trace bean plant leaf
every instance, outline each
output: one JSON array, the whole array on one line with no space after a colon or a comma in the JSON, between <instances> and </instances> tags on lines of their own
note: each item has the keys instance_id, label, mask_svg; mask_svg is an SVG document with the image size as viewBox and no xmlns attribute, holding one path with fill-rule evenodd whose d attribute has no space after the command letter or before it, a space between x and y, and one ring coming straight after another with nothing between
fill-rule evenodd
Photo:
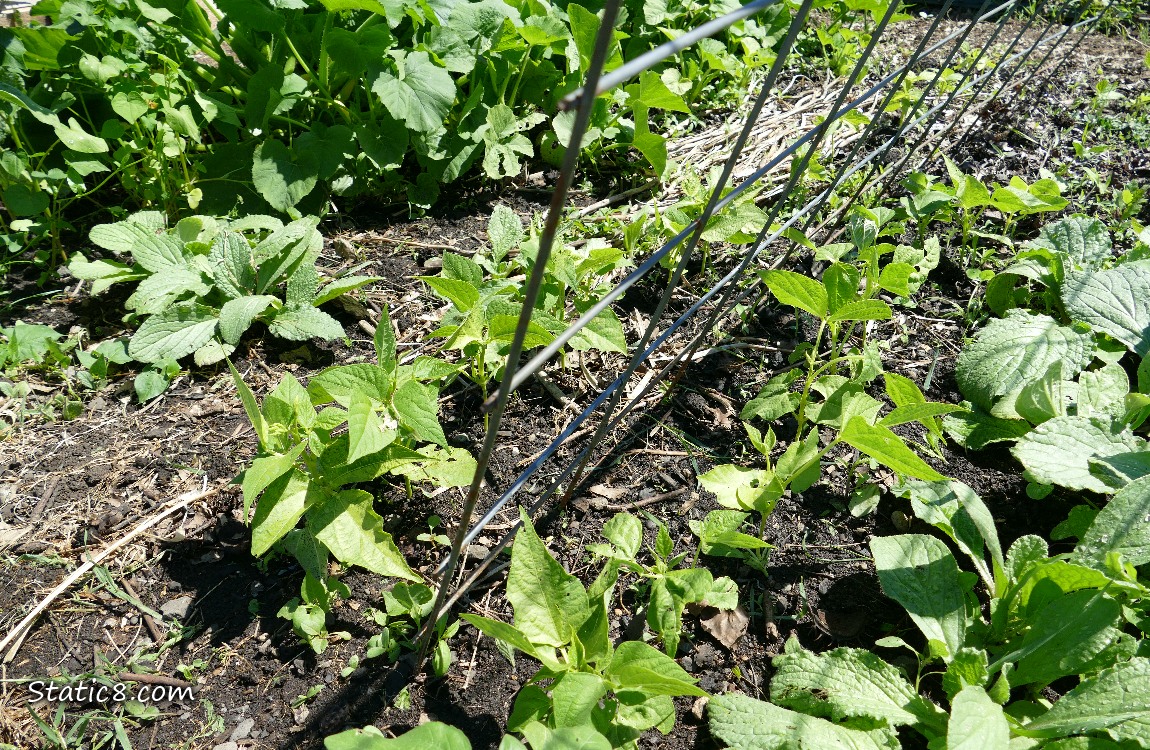
<instances>
[{"instance_id":1,"label":"bean plant leaf","mask_svg":"<svg viewBox=\"0 0 1150 750\"><path fill-rule=\"evenodd\" d=\"M525 512L521 511L523 525L516 536L512 554L512 564L507 583L507 597L515 611L515 626L534 644L559 647L569 643L573 635L590 614L586 592L579 580L567 572L547 551Z\"/></svg>"},{"instance_id":2,"label":"bean plant leaf","mask_svg":"<svg viewBox=\"0 0 1150 750\"><path fill-rule=\"evenodd\" d=\"M341 563L359 566L378 574L416 581L422 580L409 567L389 534L383 530L382 520L372 507L374 499L370 493L362 490L344 490L337 493L329 492L308 509L307 524L315 538L326 546Z\"/></svg>"},{"instance_id":3,"label":"bean plant leaf","mask_svg":"<svg viewBox=\"0 0 1150 750\"><path fill-rule=\"evenodd\" d=\"M428 748L439 750L471 750L471 744L464 732L457 728L440 722L429 722L413 728L394 738L387 738L374 727L370 726L363 729L352 729L327 737L324 742L325 750L424 750ZM327 0L328 7L372 7L379 3L359 0Z\"/></svg>"},{"instance_id":4,"label":"bean plant leaf","mask_svg":"<svg viewBox=\"0 0 1150 750\"><path fill-rule=\"evenodd\" d=\"M1102 271L1069 274L1061 287L1061 297L1068 315L1075 320L1085 322L1095 329L1120 341L1140 356L1150 353L1150 261L1135 261Z\"/></svg>"},{"instance_id":5,"label":"bean plant leaf","mask_svg":"<svg viewBox=\"0 0 1150 750\"><path fill-rule=\"evenodd\" d=\"M613 683L616 688L627 687L642 690L650 695L684 696L706 696L705 692L695 685L695 680L673 658L645 643L638 641L625 641L619 645L603 672L604 677Z\"/></svg>"},{"instance_id":6,"label":"bean plant leaf","mask_svg":"<svg viewBox=\"0 0 1150 750\"><path fill-rule=\"evenodd\" d=\"M584 327L569 343L571 349L577 351L597 350L603 352L612 352L627 353L627 340L622 324L614 310L608 307L603 310ZM581 305L576 304L577 310Z\"/></svg>"},{"instance_id":7,"label":"bean plant leaf","mask_svg":"<svg viewBox=\"0 0 1150 750\"><path fill-rule=\"evenodd\" d=\"M805 275L785 270L759 271L760 277L779 301L789 306L801 309L820 319L825 319L828 314L828 298L826 288L820 283Z\"/></svg>"},{"instance_id":8,"label":"bean plant leaf","mask_svg":"<svg viewBox=\"0 0 1150 750\"><path fill-rule=\"evenodd\" d=\"M1063 416L1050 419L1019 439L1011 451L1026 469L1028 478L1037 483L1062 486L1074 490L1088 490L1106 494L1113 493L1118 487L1110 485L1090 470L1090 460L1147 449L1146 442L1122 426L1103 419Z\"/></svg>"},{"instance_id":9,"label":"bean plant leaf","mask_svg":"<svg viewBox=\"0 0 1150 750\"><path fill-rule=\"evenodd\" d=\"M1042 376L1054 362L1062 362L1061 379L1073 379L1093 358L1093 341L1089 331L1078 327L1063 326L1051 317L1016 309L1009 311L1004 319L990 321L960 355L956 367L956 378L963 395L976 405L989 412L995 397L1011 392Z\"/></svg>"},{"instance_id":10,"label":"bean plant leaf","mask_svg":"<svg viewBox=\"0 0 1150 750\"><path fill-rule=\"evenodd\" d=\"M838 750L886 750L897 745L892 743L894 737L886 731L878 730L868 732L851 728L776 706L741 694L733 693L713 697L707 705L710 733L730 747L739 750L792 750L796 748L834 748Z\"/></svg>"},{"instance_id":11,"label":"bean plant leaf","mask_svg":"<svg viewBox=\"0 0 1150 750\"><path fill-rule=\"evenodd\" d=\"M307 476L297 469L292 468L289 472L282 474L264 489L256 508L252 523L252 555L259 557L270 549L272 545L294 528L306 510L309 493L315 499L316 493Z\"/></svg>"},{"instance_id":12,"label":"bean plant leaf","mask_svg":"<svg viewBox=\"0 0 1150 750\"><path fill-rule=\"evenodd\" d=\"M931 536L910 534L887 537L875 537L869 542L880 581L885 594L901 604L928 640L935 640L945 644L948 650L947 661L964 645L968 620L964 591L956 561L944 544Z\"/></svg>"},{"instance_id":13,"label":"bean plant leaf","mask_svg":"<svg viewBox=\"0 0 1150 750\"><path fill-rule=\"evenodd\" d=\"M840 434L842 440L887 467L901 474L931 481L940 481L946 479L913 452L901 438L888 428L880 425L870 425L862 416L855 416L848 421Z\"/></svg>"}]
</instances>

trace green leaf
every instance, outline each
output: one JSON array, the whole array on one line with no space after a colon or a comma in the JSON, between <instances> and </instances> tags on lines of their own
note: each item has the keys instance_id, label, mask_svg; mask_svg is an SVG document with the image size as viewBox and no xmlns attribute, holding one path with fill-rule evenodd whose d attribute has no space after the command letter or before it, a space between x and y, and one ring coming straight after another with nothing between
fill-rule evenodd
<instances>
[{"instance_id":1,"label":"green leaf","mask_svg":"<svg viewBox=\"0 0 1150 750\"><path fill-rule=\"evenodd\" d=\"M1087 670L1095 658L1117 641L1121 634L1115 626L1121 616L1121 607L1118 602L1095 590L1085 589L1063 595L1049 603L1028 620L1032 623L1019 648L1001 659L1018 663L1009 676L1011 687L1034 683L1043 686L1063 676L1076 675Z\"/></svg>"},{"instance_id":2,"label":"green leaf","mask_svg":"<svg viewBox=\"0 0 1150 750\"><path fill-rule=\"evenodd\" d=\"M389 402L394 386L394 372L376 364L358 363L354 364L330 367L311 378L308 384L308 391L316 405L333 401L346 408L350 406L352 394L358 391L378 402Z\"/></svg>"},{"instance_id":3,"label":"green leaf","mask_svg":"<svg viewBox=\"0 0 1150 750\"><path fill-rule=\"evenodd\" d=\"M758 271L764 282L777 299L784 304L803 310L820 319L825 319L828 314L828 298L826 288L818 282L804 275L784 270Z\"/></svg>"},{"instance_id":4,"label":"green leaf","mask_svg":"<svg viewBox=\"0 0 1150 750\"><path fill-rule=\"evenodd\" d=\"M639 689L650 695L682 696L686 695L705 696L705 692L695 686L695 681L673 658L645 643L637 641L625 641L619 645L603 673L616 690L627 688Z\"/></svg>"},{"instance_id":5,"label":"green leaf","mask_svg":"<svg viewBox=\"0 0 1150 750\"><path fill-rule=\"evenodd\" d=\"M357 565L378 574L418 581L423 580L410 569L389 534L383 530L382 520L372 507L373 498L370 493L360 490L344 490L330 494L308 510L307 524L315 538L327 547L340 562L350 565Z\"/></svg>"},{"instance_id":6,"label":"green leaf","mask_svg":"<svg viewBox=\"0 0 1150 750\"><path fill-rule=\"evenodd\" d=\"M1111 237L1104 223L1097 219L1078 215L1063 218L1041 227L1038 238L1028 244L1033 247L1043 247L1063 255L1072 260L1075 265L1086 268L1097 268L1111 257L1112 247Z\"/></svg>"},{"instance_id":7,"label":"green leaf","mask_svg":"<svg viewBox=\"0 0 1150 750\"><path fill-rule=\"evenodd\" d=\"M319 178L319 161L312 152L291 149L277 139L269 138L258 145L253 154L252 182L259 193L272 207L281 212L288 213L315 188Z\"/></svg>"},{"instance_id":8,"label":"green leaf","mask_svg":"<svg viewBox=\"0 0 1150 750\"><path fill-rule=\"evenodd\" d=\"M297 469L293 468L271 482L261 493L252 522L252 555L258 557L269 550L271 546L294 528L306 510L308 502L323 494L323 490L313 488L307 476Z\"/></svg>"},{"instance_id":9,"label":"green leaf","mask_svg":"<svg viewBox=\"0 0 1150 750\"><path fill-rule=\"evenodd\" d=\"M1054 362L1062 362L1061 380L1073 379L1093 359L1093 342L1089 331L1061 325L1051 317L1016 309L1009 311L1004 319L990 321L958 357L955 375L963 395L988 412L995 397L1011 392L1042 376Z\"/></svg>"},{"instance_id":10,"label":"green leaf","mask_svg":"<svg viewBox=\"0 0 1150 750\"><path fill-rule=\"evenodd\" d=\"M1111 486L1090 471L1090 460L1136 451L1147 450L1146 442L1121 426L1102 419L1066 416L1050 419L1019 439L1010 452L1026 467L1028 479L1043 484L1056 484L1074 490L1088 490L1101 493L1113 493L1118 487Z\"/></svg>"},{"instance_id":11,"label":"green leaf","mask_svg":"<svg viewBox=\"0 0 1150 750\"><path fill-rule=\"evenodd\" d=\"M496 262L501 261L511 250L519 245L525 237L522 222L518 215L508 207L501 204L494 208L490 217L487 228L488 236L492 251L492 259Z\"/></svg>"},{"instance_id":12,"label":"green leaf","mask_svg":"<svg viewBox=\"0 0 1150 750\"><path fill-rule=\"evenodd\" d=\"M909 297L912 293L910 286L910 280L917 272L913 265L902 263L893 262L887 264L881 271L878 281L879 287L899 297Z\"/></svg>"},{"instance_id":13,"label":"green leaf","mask_svg":"<svg viewBox=\"0 0 1150 750\"><path fill-rule=\"evenodd\" d=\"M806 651L793 635L787 642L783 654L774 659L775 672L770 685L770 696L773 703L806 714L841 722L845 719L866 717L895 726L922 724L940 729L946 717L943 711L919 695L897 668L870 652L860 649L840 648L821 654Z\"/></svg>"},{"instance_id":14,"label":"green leaf","mask_svg":"<svg viewBox=\"0 0 1150 750\"><path fill-rule=\"evenodd\" d=\"M384 737L375 727L370 726L363 729L352 729L327 737L324 741L325 750L426 750L430 748L437 750L471 750L471 745L466 735L461 730L440 722L429 722L418 726L393 739ZM366 3L361 0L324 0L327 6L369 7L379 5L375 0Z\"/></svg>"},{"instance_id":15,"label":"green leaf","mask_svg":"<svg viewBox=\"0 0 1150 750\"><path fill-rule=\"evenodd\" d=\"M256 293L265 293L273 287L291 276L301 263L314 263L323 245L323 239L317 228L318 219L310 216L292 222L274 231L256 245L251 251L251 261L257 266Z\"/></svg>"},{"instance_id":16,"label":"green leaf","mask_svg":"<svg viewBox=\"0 0 1150 750\"><path fill-rule=\"evenodd\" d=\"M732 464L723 464L715 467L698 477L699 485L704 489L714 493L720 505L728 508L754 510L754 506L747 507L746 502L758 498L768 490L774 476L770 471L740 467ZM777 488L779 497L784 489L780 484ZM769 497L763 500L770 503Z\"/></svg>"},{"instance_id":17,"label":"green leaf","mask_svg":"<svg viewBox=\"0 0 1150 750\"><path fill-rule=\"evenodd\" d=\"M515 625L532 643L558 647L567 645L579 627L590 613L586 592L579 580L565 571L550 555L535 531L526 512L521 510L523 525L516 536L512 552L512 563L507 583L507 597L515 611Z\"/></svg>"},{"instance_id":18,"label":"green leaf","mask_svg":"<svg viewBox=\"0 0 1150 750\"><path fill-rule=\"evenodd\" d=\"M1150 561L1150 523L1146 522L1150 514L1150 477L1144 477L1131 483L1117 492L1095 517L1071 556L1072 560L1104 571L1108 569L1107 558L1111 553L1118 553L1126 563L1140 567Z\"/></svg>"},{"instance_id":19,"label":"green leaf","mask_svg":"<svg viewBox=\"0 0 1150 750\"><path fill-rule=\"evenodd\" d=\"M422 277L416 277L425 282L437 295L452 303L459 312L466 312L472 309L479 301L480 295L475 286L465 281L443 277Z\"/></svg>"},{"instance_id":20,"label":"green leaf","mask_svg":"<svg viewBox=\"0 0 1150 750\"><path fill-rule=\"evenodd\" d=\"M707 704L710 733L734 750L784 750L833 748L837 750L887 750L896 746L891 735L880 730L868 732L849 728L823 719L788 710L741 694L733 693L713 697Z\"/></svg>"},{"instance_id":21,"label":"green leaf","mask_svg":"<svg viewBox=\"0 0 1150 750\"><path fill-rule=\"evenodd\" d=\"M535 647L521 631L511 625L488 618L471 614L462 614L461 618L474 626L484 634L501 641L529 655L534 655L536 651Z\"/></svg>"},{"instance_id":22,"label":"green leaf","mask_svg":"<svg viewBox=\"0 0 1150 750\"><path fill-rule=\"evenodd\" d=\"M488 322L489 331L491 340L505 343L509 343L513 340L519 320L519 315L506 315L500 314L491 316ZM523 351L550 344L554 339L554 335L540 324L533 320L528 323L527 331L523 341Z\"/></svg>"},{"instance_id":23,"label":"green leaf","mask_svg":"<svg viewBox=\"0 0 1150 750\"><path fill-rule=\"evenodd\" d=\"M901 474L931 481L939 481L946 479L920 458L891 430L880 425L869 425L863 417L856 416L851 418L841 432L840 437L843 441L874 459L885 466Z\"/></svg>"},{"instance_id":24,"label":"green leaf","mask_svg":"<svg viewBox=\"0 0 1150 750\"><path fill-rule=\"evenodd\" d=\"M226 342L233 345L237 344L245 331L249 328L253 320L271 305L277 299L269 294L259 296L246 296L230 300L224 304L219 313L219 328L221 338Z\"/></svg>"},{"instance_id":25,"label":"green leaf","mask_svg":"<svg viewBox=\"0 0 1150 750\"><path fill-rule=\"evenodd\" d=\"M945 545L934 537L912 534L872 538L870 546L882 587L887 596L901 604L928 640L940 641L948 648L947 662L964 646L968 621L965 597L957 564Z\"/></svg>"},{"instance_id":26,"label":"green leaf","mask_svg":"<svg viewBox=\"0 0 1150 750\"><path fill-rule=\"evenodd\" d=\"M1105 730L1116 741L1133 740L1140 746L1145 747L1150 738L1150 661L1144 658L1133 658L1083 681L1076 687L1061 697L1047 712L1016 731L1024 736L1053 738Z\"/></svg>"},{"instance_id":27,"label":"green leaf","mask_svg":"<svg viewBox=\"0 0 1150 750\"><path fill-rule=\"evenodd\" d=\"M350 464L362 457L377 453L387 447L396 438L397 430L393 427L387 427L376 412L372 399L358 391L352 393L347 419L348 425L349 450L347 460Z\"/></svg>"},{"instance_id":28,"label":"green leaf","mask_svg":"<svg viewBox=\"0 0 1150 750\"><path fill-rule=\"evenodd\" d=\"M191 353L212 339L218 323L215 309L196 304L185 304L171 308L165 312L150 316L135 333L129 343L129 354L138 361L152 363L167 359L177 360Z\"/></svg>"},{"instance_id":29,"label":"green leaf","mask_svg":"<svg viewBox=\"0 0 1150 750\"><path fill-rule=\"evenodd\" d=\"M212 241L209 256L209 272L218 287L230 298L238 298L251 294L256 284L256 271L252 257L253 251L247 240L241 235L235 232L226 231L221 233Z\"/></svg>"},{"instance_id":30,"label":"green leaf","mask_svg":"<svg viewBox=\"0 0 1150 750\"><path fill-rule=\"evenodd\" d=\"M371 276L349 276L334 280L322 288L316 296L312 304L319 306L344 294L372 283L382 280L383 277Z\"/></svg>"},{"instance_id":31,"label":"green leaf","mask_svg":"<svg viewBox=\"0 0 1150 750\"><path fill-rule=\"evenodd\" d=\"M1150 261L1138 261L1123 264L1111 269L1090 273L1069 273L1062 284L1061 297L1067 313L1072 319L1086 323L1096 330L1111 336L1125 344L1140 356L1150 354Z\"/></svg>"},{"instance_id":32,"label":"green leaf","mask_svg":"<svg viewBox=\"0 0 1150 750\"><path fill-rule=\"evenodd\" d=\"M932 423L936 417L965 410L960 406L951 404L931 402L930 403L912 404L895 408L877 424L881 426L890 427L911 422Z\"/></svg>"},{"instance_id":33,"label":"green leaf","mask_svg":"<svg viewBox=\"0 0 1150 750\"><path fill-rule=\"evenodd\" d=\"M442 446L447 448L447 441L438 420L438 389L413 381L408 381L394 391L393 404L404 426L412 431L416 438Z\"/></svg>"},{"instance_id":34,"label":"green leaf","mask_svg":"<svg viewBox=\"0 0 1150 750\"><path fill-rule=\"evenodd\" d=\"M391 53L396 65L395 73L382 71L371 86L371 91L376 94L391 116L406 123L407 127L411 130L423 133L433 133L441 129L456 97L456 85L449 72L433 63L427 52L408 52L397 51Z\"/></svg>"},{"instance_id":35,"label":"green leaf","mask_svg":"<svg viewBox=\"0 0 1150 750\"><path fill-rule=\"evenodd\" d=\"M162 394L170 384L170 379L162 373L155 370L145 370L134 377L133 386L139 402L144 403Z\"/></svg>"},{"instance_id":36,"label":"green leaf","mask_svg":"<svg viewBox=\"0 0 1150 750\"><path fill-rule=\"evenodd\" d=\"M583 672L570 671L561 675L552 683L551 690L554 723L556 727L575 727L591 724L591 714L607 691L607 686L599 675Z\"/></svg>"},{"instance_id":37,"label":"green leaf","mask_svg":"<svg viewBox=\"0 0 1150 750\"><path fill-rule=\"evenodd\" d=\"M295 341L305 341L312 338L320 338L324 340L342 339L346 334L341 324L330 315L308 304L281 307L268 324L269 332L278 337Z\"/></svg>"},{"instance_id":38,"label":"green leaf","mask_svg":"<svg viewBox=\"0 0 1150 750\"><path fill-rule=\"evenodd\" d=\"M266 449L269 441L269 432L254 395L229 359L228 366L245 412L255 431L261 449Z\"/></svg>"},{"instance_id":39,"label":"green leaf","mask_svg":"<svg viewBox=\"0 0 1150 750\"><path fill-rule=\"evenodd\" d=\"M168 234L159 234L130 220L111 224L98 225L90 231L89 238L94 244L114 252L130 251L135 262L148 271L158 273L172 269L189 269L189 264L178 239Z\"/></svg>"},{"instance_id":40,"label":"green leaf","mask_svg":"<svg viewBox=\"0 0 1150 750\"><path fill-rule=\"evenodd\" d=\"M1032 429L1030 423L1020 419L1009 420L997 418L975 407L971 409L968 401L963 403L968 410L945 416L942 421L943 427L951 438L964 447L973 450L979 450L993 443L1011 441L1026 434Z\"/></svg>"},{"instance_id":41,"label":"green leaf","mask_svg":"<svg viewBox=\"0 0 1150 750\"><path fill-rule=\"evenodd\" d=\"M858 297L860 278L859 271L852 265L845 263L833 263L823 272L822 283L827 292L829 313L833 314L846 303L853 301Z\"/></svg>"},{"instance_id":42,"label":"green leaf","mask_svg":"<svg viewBox=\"0 0 1150 750\"><path fill-rule=\"evenodd\" d=\"M610 352L627 353L627 341L623 327L614 310L609 307L603 310L572 338L569 344L572 350L579 351L597 350L603 352ZM575 308L583 307L582 312L590 306L577 303Z\"/></svg>"},{"instance_id":43,"label":"green leaf","mask_svg":"<svg viewBox=\"0 0 1150 750\"><path fill-rule=\"evenodd\" d=\"M889 320L892 316L892 311L886 303L878 300L857 300L859 301L848 302L840 306L837 311L828 318L828 322L883 320Z\"/></svg>"},{"instance_id":44,"label":"green leaf","mask_svg":"<svg viewBox=\"0 0 1150 750\"><path fill-rule=\"evenodd\" d=\"M669 89L658 74L652 71L645 71L640 76L637 92L637 99L645 107L685 113L690 113L690 109L686 102L680 96ZM628 93L631 93L633 87L628 87Z\"/></svg>"},{"instance_id":45,"label":"green leaf","mask_svg":"<svg viewBox=\"0 0 1150 750\"><path fill-rule=\"evenodd\" d=\"M961 690L953 700L946 738L946 750L1007 750L1010 746L1010 728L1001 706L994 702L981 686L968 686Z\"/></svg>"}]
</instances>

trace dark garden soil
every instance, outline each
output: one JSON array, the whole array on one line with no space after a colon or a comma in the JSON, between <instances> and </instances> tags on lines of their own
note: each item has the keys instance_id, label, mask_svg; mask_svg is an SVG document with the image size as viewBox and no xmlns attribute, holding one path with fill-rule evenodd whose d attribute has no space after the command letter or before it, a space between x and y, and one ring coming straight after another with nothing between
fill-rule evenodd
<instances>
[{"instance_id":1,"label":"dark garden soil","mask_svg":"<svg viewBox=\"0 0 1150 750\"><path fill-rule=\"evenodd\" d=\"M142 407L133 401L129 376L93 397L77 420L30 423L0 444L0 631L7 632L91 551L124 536L181 493L214 490L127 545L105 562L114 588L88 575L57 599L4 666L6 681L68 674L142 672L197 684L195 699L161 706L159 718L127 724L135 748L318 748L329 734L369 723L396 734L431 718L461 727L477 749L497 746L515 693L535 670L521 654L513 666L469 625L450 643L456 659L446 679L413 674L410 655L391 665L379 659L348 667L379 628L365 611L379 604L385 580L354 570L343 576L354 596L336 607L328 629L346 634L316 656L275 613L298 592L303 573L293 561L252 559L239 490L229 483L254 453L255 440L226 370L216 368L181 377L163 396ZM594 455L594 466L564 507L552 502L537 525L553 554L572 572L588 580L596 573L584 546L598 541L603 524L618 510L647 511L665 522L681 550L695 547L688 524L719 506L695 479L718 462L752 460L737 413L807 331L772 305L763 305L727 328L733 337L687 369L675 387L652 397ZM679 662L710 692L740 691L763 697L772 658L792 635L816 651L843 645L869 647L884 634L916 635L904 612L883 597L868 554L867 538L909 529L898 500L885 493L876 513L857 519L846 509L850 485L843 463L826 466L825 481L804 494L786 496L766 521L763 538L772 545L769 577L721 558L705 559L712 571L736 579L750 627L731 649L703 629L706 612L688 612ZM329 365L369 359L372 341L366 326L386 303L400 333L400 356L434 352L438 304L413 277L437 272L442 252L473 253L485 240L486 216L497 201L525 216L546 209L547 191L530 188L467 198L431 218L400 222L361 211L329 221L323 229L330 240L321 263L330 274L354 267L385 278L337 311L351 344L291 346L257 334L234 355L237 367L258 396L270 390L285 372L304 379ZM1089 36L1039 90L971 111L971 136L944 151L985 181L1027 178L1068 163L1074 179L1089 165L1117 185L1150 178L1150 133L1119 133L1131 147L1077 160L1072 145L1099 71L1131 99L1149 87L1140 44L1116 37ZM871 336L888 343L885 366L923 384L929 399L958 402L952 369L969 324L961 315L976 290L953 258L946 258L913 308L902 308ZM480 507L491 502L576 413L555 397L560 393L582 408L623 366L622 358L591 354L582 363L597 381L589 383L574 357L514 394ZM990 450L974 455L947 450L939 470L972 486L993 510L1004 546L1026 532L1047 535L1076 500L1058 492L1038 502L1027 498L1017 466L1007 452ZM446 520L436 534L455 531L463 493L418 487L410 500L401 485L371 485L389 529L416 570L429 575L445 551L419 539L434 514ZM63 292L8 312L0 325L19 320L86 329L94 339L120 333L116 300ZM451 443L476 451L484 433L478 391L458 381L443 393L440 418ZM24 687L5 681L0 694L0 741L31 749L43 741L28 713ZM705 729L701 703L680 699L679 721L669 738L650 732L641 747L715 748ZM636 338L664 281L656 279L631 291L618 309L629 336ZM472 591L463 609L506 620L511 616L498 576ZM614 601L613 637L634 637L638 605L622 586ZM568 442L526 488L526 497L539 494L587 437ZM162 647L141 609L125 600L124 592L184 628ZM517 517L508 507L470 548L469 557L482 557ZM927 21L914 19L905 37L916 42ZM1105 209L1089 197L1085 210ZM676 298L671 314L690 302ZM90 732L111 726L96 719Z\"/></svg>"}]
</instances>

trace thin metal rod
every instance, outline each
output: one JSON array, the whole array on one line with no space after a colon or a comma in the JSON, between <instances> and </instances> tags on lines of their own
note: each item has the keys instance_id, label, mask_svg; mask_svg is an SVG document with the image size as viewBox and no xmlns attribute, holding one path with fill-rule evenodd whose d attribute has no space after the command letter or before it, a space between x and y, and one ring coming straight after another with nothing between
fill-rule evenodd
<instances>
[{"instance_id":1,"label":"thin metal rod","mask_svg":"<svg viewBox=\"0 0 1150 750\"><path fill-rule=\"evenodd\" d=\"M756 0L720 17L707 22L623 64L602 76L594 88L596 98L635 76L704 39L712 36L778 2L780 0ZM584 86L572 92L559 101L557 108L561 111L572 109L582 100L584 93L590 86Z\"/></svg>"},{"instance_id":2,"label":"thin metal rod","mask_svg":"<svg viewBox=\"0 0 1150 750\"><path fill-rule=\"evenodd\" d=\"M541 288L546 267L578 163L583 136L589 123L595 99L589 98L580 105L572 126L571 136L541 235L535 261L524 292L524 301L507 357L504 376L500 383L495 403L490 413L485 437L452 544L448 560L442 575L434 603L420 638L420 663L425 656L461 554L463 540L475 509L486 472L497 441L499 428L511 390L511 379L519 362L534 307ZM587 86L594 90L601 75L614 34L614 26L622 0L607 0L586 75Z\"/></svg>"}]
</instances>

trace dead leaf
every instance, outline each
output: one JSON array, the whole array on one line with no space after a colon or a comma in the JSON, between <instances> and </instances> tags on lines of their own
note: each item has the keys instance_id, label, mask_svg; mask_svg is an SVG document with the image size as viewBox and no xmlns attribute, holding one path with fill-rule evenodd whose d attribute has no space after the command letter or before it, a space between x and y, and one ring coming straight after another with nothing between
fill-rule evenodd
<instances>
[{"instance_id":1,"label":"dead leaf","mask_svg":"<svg viewBox=\"0 0 1150 750\"><path fill-rule=\"evenodd\" d=\"M0 550L12 546L24 536L28 530L28 526L21 527L10 525L3 521L0 521Z\"/></svg>"},{"instance_id":2,"label":"dead leaf","mask_svg":"<svg viewBox=\"0 0 1150 750\"><path fill-rule=\"evenodd\" d=\"M595 494L610 500L617 499L625 495L629 491L625 488L618 488L600 484L591 486L590 491Z\"/></svg>"},{"instance_id":3,"label":"dead leaf","mask_svg":"<svg viewBox=\"0 0 1150 750\"><path fill-rule=\"evenodd\" d=\"M725 611L719 611L709 618L700 620L703 629L730 650L732 650L741 637L746 633L749 625L750 619L746 611L740 606L733 610Z\"/></svg>"}]
</instances>

